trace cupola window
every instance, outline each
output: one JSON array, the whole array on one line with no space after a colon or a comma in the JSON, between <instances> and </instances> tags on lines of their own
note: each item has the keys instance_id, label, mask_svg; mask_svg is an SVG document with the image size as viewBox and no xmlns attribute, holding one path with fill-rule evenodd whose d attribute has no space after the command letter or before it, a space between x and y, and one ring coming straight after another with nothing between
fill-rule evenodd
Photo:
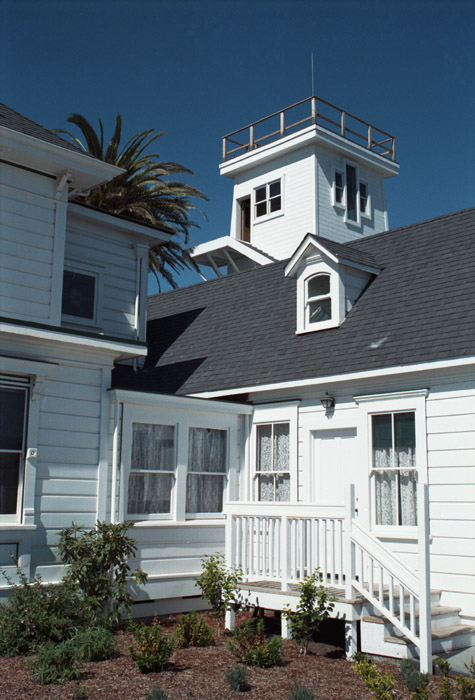
<instances>
[{"instance_id":1,"label":"cupola window","mask_svg":"<svg viewBox=\"0 0 475 700\"><path fill-rule=\"evenodd\" d=\"M278 179L255 189L255 218L266 216L281 211L282 205L281 180Z\"/></svg>"},{"instance_id":2,"label":"cupola window","mask_svg":"<svg viewBox=\"0 0 475 700\"><path fill-rule=\"evenodd\" d=\"M332 316L330 288L330 275L326 274L319 274L310 278L307 282L307 319L309 324L319 323L331 320Z\"/></svg>"}]
</instances>

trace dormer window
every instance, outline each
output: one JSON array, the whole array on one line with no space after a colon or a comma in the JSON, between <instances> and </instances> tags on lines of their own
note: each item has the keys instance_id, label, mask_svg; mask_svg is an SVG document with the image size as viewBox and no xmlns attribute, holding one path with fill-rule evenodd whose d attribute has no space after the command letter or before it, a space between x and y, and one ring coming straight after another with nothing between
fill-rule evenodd
<instances>
[{"instance_id":1,"label":"dormer window","mask_svg":"<svg viewBox=\"0 0 475 700\"><path fill-rule=\"evenodd\" d=\"M279 179L258 187L254 191L255 198L254 213L255 219L268 216L281 211L282 209L282 195L281 180Z\"/></svg>"},{"instance_id":2,"label":"dormer window","mask_svg":"<svg viewBox=\"0 0 475 700\"><path fill-rule=\"evenodd\" d=\"M331 320L332 314L330 288L330 275L326 274L318 274L307 280L307 291L306 314L308 324L317 324L322 322Z\"/></svg>"}]
</instances>

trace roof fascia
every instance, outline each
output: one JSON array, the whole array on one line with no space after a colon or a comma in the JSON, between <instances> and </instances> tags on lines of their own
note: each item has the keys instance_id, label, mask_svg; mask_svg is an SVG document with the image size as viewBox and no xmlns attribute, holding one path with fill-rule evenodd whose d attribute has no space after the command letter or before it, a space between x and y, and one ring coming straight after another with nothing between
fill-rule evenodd
<instances>
[{"instance_id":1,"label":"roof fascia","mask_svg":"<svg viewBox=\"0 0 475 700\"><path fill-rule=\"evenodd\" d=\"M67 212L74 216L88 221L92 221L106 227L118 230L127 234L132 234L137 238L141 238L150 245L166 242L171 238L172 234L164 232L154 228L116 216L112 215L107 212L84 207L79 204L69 203Z\"/></svg>"},{"instance_id":2,"label":"roof fascia","mask_svg":"<svg viewBox=\"0 0 475 700\"><path fill-rule=\"evenodd\" d=\"M301 263L302 259L306 257L308 248L311 246L318 250L337 264L340 262L340 259L331 252L323 245L319 242L314 235L309 233L305 237L292 256L285 268L284 273L285 276L293 276L296 270Z\"/></svg>"},{"instance_id":3,"label":"roof fascia","mask_svg":"<svg viewBox=\"0 0 475 700\"><path fill-rule=\"evenodd\" d=\"M13 162L57 177L67 171L71 172L72 184L75 188L82 190L90 189L110 180L124 172L122 168L104 162L89 155L62 147L2 126L0 126L0 150L3 158Z\"/></svg>"},{"instance_id":4,"label":"roof fascia","mask_svg":"<svg viewBox=\"0 0 475 700\"><path fill-rule=\"evenodd\" d=\"M108 390L111 401L116 401L144 405L158 406L162 407L166 406L178 408L188 408L214 412L251 415L253 411L253 406L246 404L242 404L218 401L189 396L176 396L157 393L158 394L129 390L117 389Z\"/></svg>"},{"instance_id":5,"label":"roof fascia","mask_svg":"<svg viewBox=\"0 0 475 700\"><path fill-rule=\"evenodd\" d=\"M190 256L195 258L208 253L212 253L223 248L229 248L235 251L241 255L250 259L259 264L264 265L275 262L274 259L264 254L258 252L241 242L228 236L224 236L217 239L200 244L193 248L190 252Z\"/></svg>"},{"instance_id":6,"label":"roof fascia","mask_svg":"<svg viewBox=\"0 0 475 700\"><path fill-rule=\"evenodd\" d=\"M342 383L356 380L374 378L435 370L442 370L457 367L475 365L475 356L459 358L449 360L440 360L431 362L394 366L386 368L326 376L315 378L310 378L284 382L280 382L242 387L234 387L224 390L191 393L190 396L205 398L215 398L231 395L267 391L280 390L323 385L331 383Z\"/></svg>"}]
</instances>

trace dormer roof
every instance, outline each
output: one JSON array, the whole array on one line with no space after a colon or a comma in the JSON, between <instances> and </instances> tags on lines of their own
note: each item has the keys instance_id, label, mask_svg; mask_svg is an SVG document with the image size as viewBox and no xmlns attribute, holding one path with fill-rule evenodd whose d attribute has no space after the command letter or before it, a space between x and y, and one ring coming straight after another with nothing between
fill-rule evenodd
<instances>
[{"instance_id":1,"label":"dormer roof","mask_svg":"<svg viewBox=\"0 0 475 700\"><path fill-rule=\"evenodd\" d=\"M335 242L323 237L308 233L302 241L288 262L285 268L285 276L295 276L303 260L319 252L326 256L336 264L341 264L375 274L380 273L380 268L377 264L375 257L370 253L364 252L348 245Z\"/></svg>"},{"instance_id":2,"label":"dormer roof","mask_svg":"<svg viewBox=\"0 0 475 700\"><path fill-rule=\"evenodd\" d=\"M216 273L218 277L221 276L219 268L222 266L228 266L230 272L237 272L257 266L267 265L275 262L275 258L257 248L249 243L235 239L229 236L224 236L196 246L190 251L190 255L198 265L212 268Z\"/></svg>"}]
</instances>

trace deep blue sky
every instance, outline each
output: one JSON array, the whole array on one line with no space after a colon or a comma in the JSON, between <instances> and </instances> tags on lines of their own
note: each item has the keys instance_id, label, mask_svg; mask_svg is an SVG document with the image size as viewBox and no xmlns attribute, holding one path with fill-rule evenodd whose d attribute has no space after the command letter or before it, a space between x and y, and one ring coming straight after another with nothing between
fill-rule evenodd
<instances>
[{"instance_id":1,"label":"deep blue sky","mask_svg":"<svg viewBox=\"0 0 475 700\"><path fill-rule=\"evenodd\" d=\"M471 0L5 0L0 0L0 100L49 128L67 127L65 120L74 110L82 113L96 125L99 116L110 131L119 111L124 118L124 136L148 128L167 131L157 147L164 160L176 160L195 171L191 183L207 194L211 201L204 206L209 221L195 217L202 227L192 235L197 243L229 233L232 183L218 174L222 135L311 95L310 53L315 53L316 94L395 135L401 174L386 184L390 226L396 227L475 204L475 2ZM187 274L184 284L198 280Z\"/></svg>"}]
</instances>

